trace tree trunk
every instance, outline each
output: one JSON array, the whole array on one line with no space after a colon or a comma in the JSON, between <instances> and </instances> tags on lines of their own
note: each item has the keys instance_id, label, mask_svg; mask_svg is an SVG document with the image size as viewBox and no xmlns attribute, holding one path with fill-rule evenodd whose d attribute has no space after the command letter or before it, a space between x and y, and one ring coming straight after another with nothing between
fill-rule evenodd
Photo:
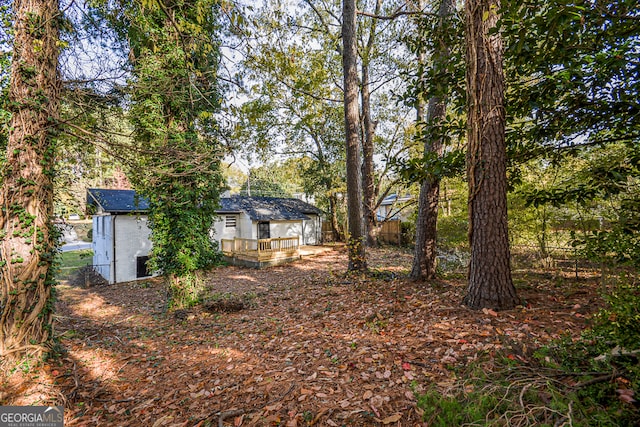
<instances>
[{"instance_id":1,"label":"tree trunk","mask_svg":"<svg viewBox=\"0 0 640 427\"><path fill-rule=\"evenodd\" d=\"M371 108L371 93L369 69L370 59L375 41L377 29L377 19L372 19L366 44L363 49L362 54L361 77L361 91L363 126L362 149L363 154L362 173L364 224L366 232L366 240L367 246L372 247L377 245L376 189L375 184L374 151L375 124L372 119ZM382 0L377 0L373 14L378 15L382 7Z\"/></svg>"},{"instance_id":2,"label":"tree trunk","mask_svg":"<svg viewBox=\"0 0 640 427\"><path fill-rule=\"evenodd\" d=\"M338 212L337 214L338 204L337 197L336 193L332 192L329 197L331 222L333 242L337 242L342 241L342 236L340 231L340 227L338 219Z\"/></svg>"},{"instance_id":3,"label":"tree trunk","mask_svg":"<svg viewBox=\"0 0 640 427\"><path fill-rule=\"evenodd\" d=\"M436 276L437 260L437 226L440 177L431 173L427 178L422 181L420 190L414 254L412 269L409 277L413 280L430 280ZM443 151L443 141L441 136L432 131L437 128L446 115L446 99L442 96L434 96L429 101L425 121L422 102L420 100L417 111L417 120L419 125L424 123L427 128L427 138L424 143L424 153L434 153L440 158ZM439 9L439 26L442 28L448 16L455 11L455 0L442 0ZM436 66L448 60L449 47L439 42L437 51L433 55L433 61L437 61ZM424 61L424 54L421 54L419 60Z\"/></svg>"},{"instance_id":4,"label":"tree trunk","mask_svg":"<svg viewBox=\"0 0 640 427\"><path fill-rule=\"evenodd\" d=\"M519 301L511 278L507 215L507 199L504 90L502 43L499 33L490 34L498 19L499 0L467 0L465 6L467 78L468 126L467 172L469 187L468 205L469 209L469 238L471 254L468 276L469 284L464 303L474 309L484 308L505 309L513 308Z\"/></svg>"},{"instance_id":5,"label":"tree trunk","mask_svg":"<svg viewBox=\"0 0 640 427\"><path fill-rule=\"evenodd\" d=\"M363 161L362 166L362 173L364 220L364 224L366 231L366 242L368 247L373 247L377 245L377 225L375 196L374 165L374 146L375 126L371 117L371 107L370 102L371 98L368 65L363 63L362 68L362 85L361 94L362 104L363 126L364 134L362 140Z\"/></svg>"},{"instance_id":6,"label":"tree trunk","mask_svg":"<svg viewBox=\"0 0 640 427\"><path fill-rule=\"evenodd\" d=\"M0 359L17 360L27 355L39 357L45 351L51 337L52 304L51 289L54 282L52 267L56 243L53 223L53 174L59 98L57 66L58 62L59 6L58 0L15 0L13 4L15 15L15 38L9 95L12 116L7 147L7 156L2 172L2 186L0 192L0 282L1 286L0 325Z\"/></svg>"},{"instance_id":7,"label":"tree trunk","mask_svg":"<svg viewBox=\"0 0 640 427\"><path fill-rule=\"evenodd\" d=\"M362 201L360 167L359 109L358 98L357 55L356 30L356 9L355 0L343 0L343 16L342 29L343 51L344 96L346 152L347 188L348 232L347 241L349 261L348 271L366 271L366 254L363 239L362 214Z\"/></svg>"}]
</instances>

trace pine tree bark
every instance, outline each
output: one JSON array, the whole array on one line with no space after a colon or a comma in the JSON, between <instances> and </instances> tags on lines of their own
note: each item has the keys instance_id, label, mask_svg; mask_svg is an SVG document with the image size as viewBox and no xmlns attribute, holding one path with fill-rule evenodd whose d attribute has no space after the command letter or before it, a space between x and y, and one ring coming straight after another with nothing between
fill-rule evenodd
<instances>
[{"instance_id":1,"label":"pine tree bark","mask_svg":"<svg viewBox=\"0 0 640 427\"><path fill-rule=\"evenodd\" d=\"M510 252L508 235L507 204L504 87L502 40L498 33L490 34L490 30L495 27L499 17L500 0L467 0L465 4L468 122L467 174L469 185L468 207L469 211L469 238L471 254L468 276L468 289L463 303L474 309L486 308L503 309L513 308L519 302L510 272Z\"/></svg>"},{"instance_id":2,"label":"pine tree bark","mask_svg":"<svg viewBox=\"0 0 640 427\"><path fill-rule=\"evenodd\" d=\"M363 152L362 174L364 225L366 232L366 243L368 247L373 247L377 246L377 225L375 195L374 164L374 145L375 127L371 115L371 97L368 65L363 64L361 73L362 77L362 87L361 92L363 124L362 153Z\"/></svg>"},{"instance_id":3,"label":"pine tree bark","mask_svg":"<svg viewBox=\"0 0 640 427\"><path fill-rule=\"evenodd\" d=\"M338 202L336 193L332 192L329 197L330 209L330 213L332 232L332 237L334 242L342 241L342 236L340 232L340 227L338 219Z\"/></svg>"},{"instance_id":4,"label":"pine tree bark","mask_svg":"<svg viewBox=\"0 0 640 427\"><path fill-rule=\"evenodd\" d=\"M375 173L374 160L374 141L376 124L373 122L371 111L371 98L370 63L377 32L377 19L372 19L369 27L367 40L364 46L361 54L362 58L361 71L361 94L363 131L362 142L363 161L362 166L363 203L364 219L364 225L366 232L366 242L368 247L373 247L377 246L377 237L378 225L376 213L377 204L376 199ZM382 0L377 0L374 10L374 15L379 15L382 7Z\"/></svg>"},{"instance_id":5,"label":"pine tree bark","mask_svg":"<svg viewBox=\"0 0 640 427\"><path fill-rule=\"evenodd\" d=\"M435 278L437 269L437 225L440 182L440 177L432 174L422 181L420 189L413 264L410 279L415 281L422 280L430 280ZM443 95L430 98L427 106L426 119L424 115L424 107L420 100L417 110L417 122L427 127L427 138L424 143L424 153L432 153L441 156L443 151L443 141L441 136L436 136L433 129L438 127L446 115L446 100ZM438 12L440 28L444 25L447 17L455 11L455 0L442 0ZM449 47L441 41L433 55L433 60L442 63L448 60ZM419 61L425 61L422 53Z\"/></svg>"},{"instance_id":6,"label":"pine tree bark","mask_svg":"<svg viewBox=\"0 0 640 427\"><path fill-rule=\"evenodd\" d=\"M349 262L348 271L363 271L367 269L365 247L363 239L362 202L360 163L359 113L358 94L356 23L356 9L355 0L343 0L343 20L342 25L344 93L345 127L346 153L347 185L348 233L347 239L348 253Z\"/></svg>"},{"instance_id":7,"label":"pine tree bark","mask_svg":"<svg viewBox=\"0 0 640 427\"><path fill-rule=\"evenodd\" d=\"M6 162L3 166L0 194L0 305L0 358L6 361L17 360L27 355L40 356L45 352L51 336L53 271L52 266L56 243L53 223L53 174L59 99L59 82L57 70L60 10L58 0L14 0L13 5L15 16L14 26L15 37L9 93L10 107L12 115L8 141Z\"/></svg>"}]
</instances>

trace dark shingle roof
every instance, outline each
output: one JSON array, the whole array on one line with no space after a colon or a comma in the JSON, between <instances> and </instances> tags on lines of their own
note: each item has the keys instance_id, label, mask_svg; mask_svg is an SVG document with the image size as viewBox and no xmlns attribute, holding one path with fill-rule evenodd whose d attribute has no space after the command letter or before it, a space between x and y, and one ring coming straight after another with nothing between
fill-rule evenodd
<instances>
[{"instance_id":1,"label":"dark shingle roof","mask_svg":"<svg viewBox=\"0 0 640 427\"><path fill-rule=\"evenodd\" d=\"M284 220L306 220L310 218L306 214L317 215L323 214L321 210L314 206L301 200L292 198L254 197L234 196L236 197L220 198L220 207L216 212L222 214L246 212L253 221ZM96 207L106 213L120 213L147 212L150 206L147 199L137 195L134 190L94 189L87 189L87 204Z\"/></svg>"},{"instance_id":2,"label":"dark shingle roof","mask_svg":"<svg viewBox=\"0 0 640 427\"><path fill-rule=\"evenodd\" d=\"M121 213L144 212L149 209L149 204L147 199L137 195L134 190L100 189L87 189L87 205L94 206L103 211L109 213Z\"/></svg>"},{"instance_id":3,"label":"dark shingle roof","mask_svg":"<svg viewBox=\"0 0 640 427\"><path fill-rule=\"evenodd\" d=\"M287 198L261 197L254 197L234 196L236 197L220 198L220 207L217 212L220 214L246 212L253 221L284 220L305 220L310 218L306 214L320 215L322 211L316 207L299 199Z\"/></svg>"}]
</instances>

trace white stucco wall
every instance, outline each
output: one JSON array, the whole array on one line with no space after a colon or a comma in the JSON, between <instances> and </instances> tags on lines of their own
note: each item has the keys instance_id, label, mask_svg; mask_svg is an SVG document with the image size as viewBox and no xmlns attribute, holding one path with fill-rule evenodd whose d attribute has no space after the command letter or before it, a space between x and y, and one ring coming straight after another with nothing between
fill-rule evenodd
<instances>
[{"instance_id":1,"label":"white stucco wall","mask_svg":"<svg viewBox=\"0 0 640 427\"><path fill-rule=\"evenodd\" d=\"M312 245L320 243L321 222L319 217L315 215L308 215L311 219L303 221L302 220L286 221L269 221L271 238L278 238L300 236L300 245ZM236 217L236 227L226 227L226 215L222 215L217 217L212 228L213 233L212 238L220 243L221 239L245 238L254 240L258 239L258 221L252 221L246 213L233 215Z\"/></svg>"},{"instance_id":2,"label":"white stucco wall","mask_svg":"<svg viewBox=\"0 0 640 427\"><path fill-rule=\"evenodd\" d=\"M139 216L129 215L95 215L93 219L93 268L102 275L110 284L135 280L137 279L137 257L148 256L152 245L149 239L151 232L148 226L148 220L146 215Z\"/></svg>"},{"instance_id":3,"label":"white stucco wall","mask_svg":"<svg viewBox=\"0 0 640 427\"><path fill-rule=\"evenodd\" d=\"M244 212L239 215L237 228L238 226L236 237L251 239L257 239L257 232L256 227L254 227L250 217Z\"/></svg>"},{"instance_id":4,"label":"white stucco wall","mask_svg":"<svg viewBox=\"0 0 640 427\"><path fill-rule=\"evenodd\" d=\"M299 244L302 245L303 243L301 238L302 234L302 220L298 220L296 221L270 221L270 234L271 238L300 237ZM257 230L257 224L256 227Z\"/></svg>"},{"instance_id":5,"label":"white stucco wall","mask_svg":"<svg viewBox=\"0 0 640 427\"><path fill-rule=\"evenodd\" d=\"M114 217L110 215L95 215L92 220L92 230L93 268L104 278L111 283L113 263L113 234L112 221Z\"/></svg>"},{"instance_id":6,"label":"white stucco wall","mask_svg":"<svg viewBox=\"0 0 640 427\"><path fill-rule=\"evenodd\" d=\"M244 213L237 214L221 215L216 218L212 230L213 230L212 239L218 242L219 246L222 239L233 239L234 237L239 238L255 239L256 231L252 229L252 223L248 215ZM226 216L232 216L236 218L236 227L226 227Z\"/></svg>"},{"instance_id":7,"label":"white stucco wall","mask_svg":"<svg viewBox=\"0 0 640 427\"><path fill-rule=\"evenodd\" d=\"M152 245L150 239L151 231L148 226L148 220L146 215L137 216L133 215L118 215L114 217L115 239L116 244L115 251L115 282L124 282L137 279L137 257L149 255Z\"/></svg>"},{"instance_id":8,"label":"white stucco wall","mask_svg":"<svg viewBox=\"0 0 640 427\"><path fill-rule=\"evenodd\" d=\"M311 219L303 221L303 245L316 245L320 244L321 228L321 220L319 216L306 214Z\"/></svg>"},{"instance_id":9,"label":"white stucco wall","mask_svg":"<svg viewBox=\"0 0 640 427\"><path fill-rule=\"evenodd\" d=\"M238 226L238 215L223 215L216 217L212 229L213 229L213 233L211 237L220 244L221 239L232 239L235 237ZM235 217L236 219L236 227L226 227L226 216Z\"/></svg>"}]
</instances>

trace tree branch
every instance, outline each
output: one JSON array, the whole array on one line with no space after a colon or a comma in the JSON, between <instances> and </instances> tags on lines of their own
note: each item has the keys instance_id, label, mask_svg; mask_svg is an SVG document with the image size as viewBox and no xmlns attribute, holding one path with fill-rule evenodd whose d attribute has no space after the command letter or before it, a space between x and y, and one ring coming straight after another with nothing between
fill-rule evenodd
<instances>
[{"instance_id":1,"label":"tree branch","mask_svg":"<svg viewBox=\"0 0 640 427\"><path fill-rule=\"evenodd\" d=\"M402 16L422 16L437 17L437 14L429 12L421 11L407 11L401 10L403 6L402 6L390 15L378 15L373 13L369 13L364 11L356 11L357 15L368 17L381 20L393 20L398 18Z\"/></svg>"}]
</instances>

